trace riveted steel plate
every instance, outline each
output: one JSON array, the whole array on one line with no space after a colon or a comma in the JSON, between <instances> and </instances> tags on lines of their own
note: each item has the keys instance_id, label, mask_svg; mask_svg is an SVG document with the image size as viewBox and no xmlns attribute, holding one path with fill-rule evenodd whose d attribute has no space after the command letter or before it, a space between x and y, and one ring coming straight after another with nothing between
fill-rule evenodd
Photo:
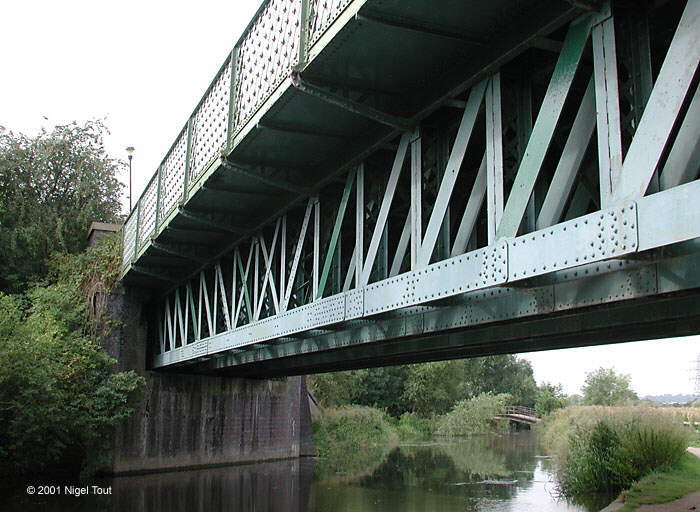
<instances>
[{"instance_id":1,"label":"riveted steel plate","mask_svg":"<svg viewBox=\"0 0 700 512\"><path fill-rule=\"evenodd\" d=\"M211 354L236 347L242 345L245 339L243 330L239 328L224 333L218 334L210 338L209 339L209 349L208 353Z\"/></svg>"},{"instance_id":2,"label":"riveted steel plate","mask_svg":"<svg viewBox=\"0 0 700 512\"><path fill-rule=\"evenodd\" d=\"M414 272L409 272L368 285L364 290L364 316L371 315L411 305L415 303L413 282Z\"/></svg>"},{"instance_id":3,"label":"riveted steel plate","mask_svg":"<svg viewBox=\"0 0 700 512\"><path fill-rule=\"evenodd\" d=\"M342 293L334 296L328 297L317 301L313 303L313 308L308 314L307 322L315 324L316 327L342 322L345 318L346 299Z\"/></svg>"},{"instance_id":4,"label":"riveted steel plate","mask_svg":"<svg viewBox=\"0 0 700 512\"><path fill-rule=\"evenodd\" d=\"M352 290L345 293L345 320L357 319L362 317L364 313L364 289L358 289L356 290Z\"/></svg>"},{"instance_id":5,"label":"riveted steel plate","mask_svg":"<svg viewBox=\"0 0 700 512\"><path fill-rule=\"evenodd\" d=\"M433 264L422 270L414 271L413 288L414 300L413 304L421 303L456 295L474 290L505 283L508 276L508 263L507 244L505 241Z\"/></svg>"},{"instance_id":6,"label":"riveted steel plate","mask_svg":"<svg viewBox=\"0 0 700 512\"><path fill-rule=\"evenodd\" d=\"M210 353L269 340L319 327L344 321L345 314L345 297L341 295L336 295L288 311L235 329L210 338Z\"/></svg>"},{"instance_id":7,"label":"riveted steel plate","mask_svg":"<svg viewBox=\"0 0 700 512\"><path fill-rule=\"evenodd\" d=\"M555 310L562 310L648 296L656 293L656 268L653 264L645 267L630 269L626 269L603 275L593 276L586 279L560 283L554 286Z\"/></svg>"},{"instance_id":8,"label":"riveted steel plate","mask_svg":"<svg viewBox=\"0 0 700 512\"><path fill-rule=\"evenodd\" d=\"M637 214L636 204L632 202L623 206L609 209L591 214L509 240L509 281L515 281L593 262L617 257L635 252L638 246L637 235Z\"/></svg>"},{"instance_id":9,"label":"riveted steel plate","mask_svg":"<svg viewBox=\"0 0 700 512\"><path fill-rule=\"evenodd\" d=\"M453 296L473 290L506 283L508 261L506 241L488 247L432 264L423 269L412 271L365 287L364 306L364 315L371 315L387 311Z\"/></svg>"}]
</instances>

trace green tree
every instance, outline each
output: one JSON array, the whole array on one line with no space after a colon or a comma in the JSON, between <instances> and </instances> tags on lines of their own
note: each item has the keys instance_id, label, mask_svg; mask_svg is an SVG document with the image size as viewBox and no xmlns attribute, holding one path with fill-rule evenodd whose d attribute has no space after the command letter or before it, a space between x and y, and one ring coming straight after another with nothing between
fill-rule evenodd
<instances>
[{"instance_id":1,"label":"green tree","mask_svg":"<svg viewBox=\"0 0 700 512\"><path fill-rule=\"evenodd\" d=\"M533 370L530 362L512 355L499 355L466 360L463 379L467 398L484 393L500 394L506 393L511 396L512 404L530 407L534 407L537 397L537 385L533 374Z\"/></svg>"},{"instance_id":2,"label":"green tree","mask_svg":"<svg viewBox=\"0 0 700 512\"><path fill-rule=\"evenodd\" d=\"M393 416L397 417L407 410L402 397L408 373L408 365L401 365L358 370L355 374L358 379L359 390L356 399L356 404L379 408L385 410Z\"/></svg>"},{"instance_id":3,"label":"green tree","mask_svg":"<svg viewBox=\"0 0 700 512\"><path fill-rule=\"evenodd\" d=\"M557 409L566 407L567 403L567 397L563 392L561 385L554 385L546 382L538 387L537 398L535 405L535 410L541 415L546 415Z\"/></svg>"},{"instance_id":4,"label":"green tree","mask_svg":"<svg viewBox=\"0 0 700 512\"><path fill-rule=\"evenodd\" d=\"M104 150L103 139L106 129L102 121L89 121L82 125L74 123L56 127L50 132L43 129L35 138L0 130L0 248L0 265L3 270L0 276L0 291L12 293L26 291L29 283L44 278L47 269L46 260L52 252L79 253L85 249L87 229L91 221L98 220L108 222L117 221L120 210L119 196L122 186L116 177L123 164L108 157Z\"/></svg>"},{"instance_id":5,"label":"green tree","mask_svg":"<svg viewBox=\"0 0 700 512\"><path fill-rule=\"evenodd\" d=\"M438 362L417 364L408 366L408 372L402 397L411 411L423 416L428 416L434 414L442 414L450 410L456 401L461 398L465 398L462 380L464 361L442 361Z\"/></svg>"},{"instance_id":6,"label":"green tree","mask_svg":"<svg viewBox=\"0 0 700 512\"><path fill-rule=\"evenodd\" d=\"M322 407L336 407L353 404L359 392L359 380L354 371L342 371L336 372L310 375L307 380L308 387L310 392Z\"/></svg>"},{"instance_id":7,"label":"green tree","mask_svg":"<svg viewBox=\"0 0 700 512\"><path fill-rule=\"evenodd\" d=\"M602 367L594 371L586 373L585 383L582 389L583 393L583 405L597 405L610 406L623 404L630 401L634 401L638 400L638 396L630 387L630 375L618 374L611 368L607 369Z\"/></svg>"},{"instance_id":8,"label":"green tree","mask_svg":"<svg viewBox=\"0 0 700 512\"><path fill-rule=\"evenodd\" d=\"M534 406L538 395L538 391L531 365L527 360L519 359L513 355L494 356L414 365L409 366L403 397L406 407L411 411L421 415L440 414L447 412L458 401L472 398L483 393L500 394L508 394L514 405Z\"/></svg>"},{"instance_id":9,"label":"green tree","mask_svg":"<svg viewBox=\"0 0 700 512\"><path fill-rule=\"evenodd\" d=\"M108 290L116 280L119 264L120 245L113 236L98 247L79 255L54 257L50 264L49 284L32 288L26 297L0 295L0 474L5 477L58 469L77 472L87 452L102 451L110 427L131 413L130 398L143 380L132 372L112 372L114 362L96 342L95 331L107 328L101 315L91 307L89 292L98 279Z\"/></svg>"}]
</instances>

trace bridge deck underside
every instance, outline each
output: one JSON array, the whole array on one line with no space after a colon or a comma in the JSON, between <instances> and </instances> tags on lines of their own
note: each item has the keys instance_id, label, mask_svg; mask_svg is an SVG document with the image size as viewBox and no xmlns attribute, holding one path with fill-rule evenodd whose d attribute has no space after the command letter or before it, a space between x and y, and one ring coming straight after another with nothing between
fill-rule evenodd
<instances>
[{"instance_id":1,"label":"bridge deck underside","mask_svg":"<svg viewBox=\"0 0 700 512\"><path fill-rule=\"evenodd\" d=\"M700 96L697 73L700 26L700 7L694 2L602 3L598 10L588 12L563 1L445 3L438 9L428 0L350 0L332 24L309 44L306 52L255 105L238 102L231 110L226 146L202 165L196 115L158 173L158 200L155 227L142 221L153 217L152 209L140 206L137 219L151 230L136 231L133 256L125 258L125 283L152 289L153 302L149 313L153 367L178 371L233 374L265 377L692 334L698 333L700 180ZM170 164L178 150L188 155L182 197L172 198ZM246 67L243 48L231 58L232 76Z\"/></svg>"},{"instance_id":2,"label":"bridge deck underside","mask_svg":"<svg viewBox=\"0 0 700 512\"><path fill-rule=\"evenodd\" d=\"M330 42L319 41L313 59L306 63L300 76L309 90L296 88L289 77L278 86L264 105L230 136L231 145L190 186L186 199L179 199L180 206L163 215L162 227L152 234L155 244L146 236L124 278L128 284L152 289L157 293L193 275L230 248L239 245L271 221L304 201L311 193L322 191L368 155L387 150L388 142L426 116L518 54L532 47L532 39L561 27L580 11L559 0L539 0L526 7L512 0L477 2L467 10L457 1L446 2L439 10L428 0L412 1L410 8L400 2L350 2L350 11L358 4L357 13L344 23ZM187 259L163 250L168 244L190 244L201 249L197 259ZM329 96L345 98L358 108L354 111L327 100Z\"/></svg>"}]
</instances>

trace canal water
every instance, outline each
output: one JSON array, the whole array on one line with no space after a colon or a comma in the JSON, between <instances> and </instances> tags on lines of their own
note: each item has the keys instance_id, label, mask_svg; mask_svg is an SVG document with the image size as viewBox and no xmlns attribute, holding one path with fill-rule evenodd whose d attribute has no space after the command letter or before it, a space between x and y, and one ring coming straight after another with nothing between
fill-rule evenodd
<instances>
[{"instance_id":1,"label":"canal water","mask_svg":"<svg viewBox=\"0 0 700 512\"><path fill-rule=\"evenodd\" d=\"M310 458L108 479L88 482L60 483L60 493L27 496L26 492L17 494L5 503L14 512L54 511L199 512L411 512L415 511L448 512L530 512L591 512L604 507L605 499L584 505L571 503L558 498L550 460L539 455L536 439L531 433L515 433L458 440L406 444L369 455L360 448L346 460L329 460ZM89 488L81 497L70 493L71 486ZM36 489L57 482L32 482Z\"/></svg>"}]
</instances>

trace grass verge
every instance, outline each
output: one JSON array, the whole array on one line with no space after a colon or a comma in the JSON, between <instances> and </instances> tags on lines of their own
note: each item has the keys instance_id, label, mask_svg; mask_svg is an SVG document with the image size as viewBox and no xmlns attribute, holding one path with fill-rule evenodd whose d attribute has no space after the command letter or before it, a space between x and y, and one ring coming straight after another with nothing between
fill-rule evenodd
<instances>
[{"instance_id":1,"label":"grass verge","mask_svg":"<svg viewBox=\"0 0 700 512\"><path fill-rule=\"evenodd\" d=\"M686 452L677 462L665 471L653 472L632 485L630 489L622 493L625 505L619 512L631 512L641 505L650 504L665 503L680 498L685 495L700 490L700 458Z\"/></svg>"}]
</instances>

